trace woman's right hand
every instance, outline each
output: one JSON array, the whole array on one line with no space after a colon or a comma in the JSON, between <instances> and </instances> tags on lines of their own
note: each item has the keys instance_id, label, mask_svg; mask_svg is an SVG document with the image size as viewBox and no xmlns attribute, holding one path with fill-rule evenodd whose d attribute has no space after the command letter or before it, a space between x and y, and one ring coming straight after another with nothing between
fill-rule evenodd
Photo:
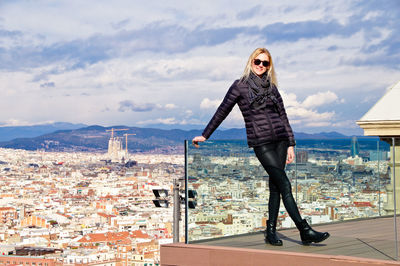
<instances>
[{"instance_id":1,"label":"woman's right hand","mask_svg":"<svg viewBox=\"0 0 400 266\"><path fill-rule=\"evenodd\" d=\"M205 137L201 136L197 136L192 139L192 144L197 148L199 147L198 142L203 142L207 139Z\"/></svg>"}]
</instances>

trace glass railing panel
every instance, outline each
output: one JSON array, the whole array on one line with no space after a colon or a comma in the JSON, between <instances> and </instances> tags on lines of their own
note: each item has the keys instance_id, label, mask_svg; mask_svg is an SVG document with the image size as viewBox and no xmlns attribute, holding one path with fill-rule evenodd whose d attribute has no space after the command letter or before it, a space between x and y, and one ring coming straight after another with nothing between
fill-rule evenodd
<instances>
[{"instance_id":1,"label":"glass railing panel","mask_svg":"<svg viewBox=\"0 0 400 266\"><path fill-rule=\"evenodd\" d=\"M384 215L383 205L386 200L385 191L382 187L390 182L388 175L388 157L389 145L374 138L361 138L352 140L348 139L310 140L298 140L296 148L296 162L288 165L286 169L287 176L291 180L293 193L302 214L311 224L324 223L359 218ZM197 191L197 208L188 210L188 241L242 234L263 230L268 214L268 175L260 165L254 154L253 150L248 148L245 141L235 140L214 140L201 143L199 149L189 144L187 152L188 189ZM279 215L278 228L286 228L295 226L288 216L282 203Z\"/></svg>"},{"instance_id":2,"label":"glass railing panel","mask_svg":"<svg viewBox=\"0 0 400 266\"><path fill-rule=\"evenodd\" d=\"M238 140L234 141L215 140L201 143L199 149L189 144L188 151L188 189L193 189L197 191L197 205L195 209L189 209L188 226L189 241L248 233L262 228L262 219L268 210L266 173L260 166L252 150L247 147L247 142Z\"/></svg>"},{"instance_id":3,"label":"glass railing panel","mask_svg":"<svg viewBox=\"0 0 400 266\"><path fill-rule=\"evenodd\" d=\"M355 138L351 139L307 140L298 140L296 148L296 163L287 166L286 170L289 177L293 177L294 191L297 191L296 200L303 216L312 224L332 222L360 218L379 216L385 213L382 208L385 197L382 187L390 182L388 175L388 155L389 147L387 143L380 141L376 138ZM290 218L283 213L281 223L282 227L294 226Z\"/></svg>"},{"instance_id":4,"label":"glass railing panel","mask_svg":"<svg viewBox=\"0 0 400 266\"><path fill-rule=\"evenodd\" d=\"M400 187L400 138L392 137L384 138L384 140L390 144L389 163L389 171L390 183L385 187L387 196L387 200L385 204L384 209L387 214L393 215L393 236L394 248L393 257L395 260L399 260L398 233L398 216L400 204L399 185Z\"/></svg>"}]
</instances>

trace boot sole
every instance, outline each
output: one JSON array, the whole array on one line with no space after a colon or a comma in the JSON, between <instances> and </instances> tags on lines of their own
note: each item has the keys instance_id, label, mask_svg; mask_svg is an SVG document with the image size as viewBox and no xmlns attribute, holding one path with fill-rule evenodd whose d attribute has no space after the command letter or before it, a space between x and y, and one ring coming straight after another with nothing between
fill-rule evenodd
<instances>
[{"instance_id":1,"label":"boot sole","mask_svg":"<svg viewBox=\"0 0 400 266\"><path fill-rule=\"evenodd\" d=\"M265 238L265 243L268 244L275 246L281 246L284 244L282 242L278 243L273 243L266 239Z\"/></svg>"},{"instance_id":2,"label":"boot sole","mask_svg":"<svg viewBox=\"0 0 400 266\"><path fill-rule=\"evenodd\" d=\"M325 240L330 237L330 235L328 232L324 237L315 241L302 241L302 244L305 245L310 245L312 243L319 243Z\"/></svg>"}]
</instances>

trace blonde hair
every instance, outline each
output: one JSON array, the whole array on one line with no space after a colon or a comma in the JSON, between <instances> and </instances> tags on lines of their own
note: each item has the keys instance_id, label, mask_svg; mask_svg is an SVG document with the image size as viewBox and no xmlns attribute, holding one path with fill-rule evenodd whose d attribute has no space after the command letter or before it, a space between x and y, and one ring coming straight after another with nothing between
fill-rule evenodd
<instances>
[{"instance_id":1,"label":"blonde hair","mask_svg":"<svg viewBox=\"0 0 400 266\"><path fill-rule=\"evenodd\" d=\"M242 76L240 80L245 82L248 78L252 69L252 64L254 59L259 55L263 53L267 55L269 59L270 65L267 71L267 75L268 75L272 83L277 87L278 85L277 79L271 54L270 53L266 48L258 48L253 51L248 60Z\"/></svg>"}]
</instances>

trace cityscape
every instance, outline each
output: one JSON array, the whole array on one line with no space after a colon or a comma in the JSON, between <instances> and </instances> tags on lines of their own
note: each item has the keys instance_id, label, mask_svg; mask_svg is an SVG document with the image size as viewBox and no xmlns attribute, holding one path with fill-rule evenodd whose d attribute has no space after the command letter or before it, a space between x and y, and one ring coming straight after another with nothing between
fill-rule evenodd
<instances>
[{"instance_id":1,"label":"cityscape","mask_svg":"<svg viewBox=\"0 0 400 266\"><path fill-rule=\"evenodd\" d=\"M174 180L182 180L185 175L185 154L164 154L144 153L130 154L123 144L123 138L116 136L112 130L107 153L79 152L30 151L0 148L0 199L0 260L5 265L23 263L34 265L121 265L149 266L160 265L160 245L173 242L173 207L172 196L166 197L168 204L162 208L156 208L154 190L167 190L168 194L172 194ZM326 223L351 219L385 215L388 211L385 205L387 196L385 185L390 183L388 168L388 150L382 141L380 151L373 148L377 141L364 141L355 138L344 140L297 141L296 162L287 166L287 175L291 179L293 192L302 214L311 224ZM244 140L206 141L199 149L189 145L186 156L187 162L188 189L196 191L196 207L188 210L188 242L204 239L250 233L264 230L268 211L268 176L246 144ZM289 228L294 226L281 204L278 228ZM184 242L185 225L181 221L179 241ZM183 221L184 207L180 215Z\"/></svg>"},{"instance_id":2,"label":"cityscape","mask_svg":"<svg viewBox=\"0 0 400 266\"><path fill-rule=\"evenodd\" d=\"M170 189L173 179L184 177L184 157L179 155L127 154L117 138L111 138L109 144L110 149L108 153L79 153L31 151L8 149L0 149L0 177L1 181L0 196L1 200L0 213L0 255L13 255L12 259L1 256L0 265L18 264L17 257L26 258L25 262L35 265L160 265L159 245L172 242L172 208L156 208L153 203L153 189L162 187Z\"/></svg>"}]
</instances>

